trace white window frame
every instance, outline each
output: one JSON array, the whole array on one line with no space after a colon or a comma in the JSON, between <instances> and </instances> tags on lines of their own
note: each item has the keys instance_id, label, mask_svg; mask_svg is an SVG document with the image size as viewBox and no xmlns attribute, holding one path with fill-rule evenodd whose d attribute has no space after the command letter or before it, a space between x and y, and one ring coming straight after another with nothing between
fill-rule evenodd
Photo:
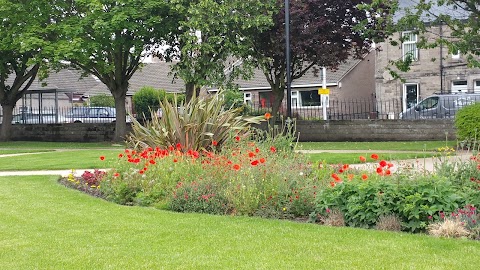
<instances>
[{"instance_id":1,"label":"white window frame","mask_svg":"<svg viewBox=\"0 0 480 270\"><path fill-rule=\"evenodd\" d=\"M460 52L458 49L456 53L452 53L451 56L452 59L455 60L459 60L460 58Z\"/></svg>"},{"instance_id":2,"label":"white window frame","mask_svg":"<svg viewBox=\"0 0 480 270\"><path fill-rule=\"evenodd\" d=\"M451 92L454 93L467 93L468 91L468 81L466 80L452 80L451 83ZM465 82L465 84L457 84L460 82Z\"/></svg>"},{"instance_id":3,"label":"white window frame","mask_svg":"<svg viewBox=\"0 0 480 270\"><path fill-rule=\"evenodd\" d=\"M414 61L418 61L418 53L417 42L418 36L412 31L404 31L406 32L402 32L402 40L403 38L402 46L402 50L403 60L406 60L407 56L407 55L411 54L413 62Z\"/></svg>"},{"instance_id":4,"label":"white window frame","mask_svg":"<svg viewBox=\"0 0 480 270\"><path fill-rule=\"evenodd\" d=\"M322 108L321 101L321 95L320 98L320 105L318 106L303 106L302 102L301 93L299 93L303 91L292 91L291 94L291 103L293 108ZM305 90L308 91L315 91L313 90ZM329 107L329 104L326 106ZM296 107L295 105L296 103Z\"/></svg>"},{"instance_id":5,"label":"white window frame","mask_svg":"<svg viewBox=\"0 0 480 270\"><path fill-rule=\"evenodd\" d=\"M252 100L252 93L250 92L244 92L243 95L243 100L245 104L251 105L253 103Z\"/></svg>"},{"instance_id":6,"label":"white window frame","mask_svg":"<svg viewBox=\"0 0 480 270\"><path fill-rule=\"evenodd\" d=\"M474 87L474 93L480 93L480 79L478 80L474 80L474 85L473 83Z\"/></svg>"}]
</instances>

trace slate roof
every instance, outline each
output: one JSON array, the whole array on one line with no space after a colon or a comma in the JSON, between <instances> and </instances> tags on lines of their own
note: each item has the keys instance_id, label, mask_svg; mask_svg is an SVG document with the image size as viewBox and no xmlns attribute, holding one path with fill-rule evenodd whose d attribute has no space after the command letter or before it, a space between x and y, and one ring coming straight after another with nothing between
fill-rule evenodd
<instances>
[{"instance_id":1,"label":"slate roof","mask_svg":"<svg viewBox=\"0 0 480 270\"><path fill-rule=\"evenodd\" d=\"M434 4L428 12L434 15L447 14L454 18L459 19L463 19L469 16L468 12L460 8L453 8L453 6L438 6ZM419 0L399 0L399 10L395 13L394 17L394 21L396 21L405 15L405 8L411 8L415 6L419 3ZM428 17L424 16L423 20L426 22L431 21L435 18L432 16Z\"/></svg>"},{"instance_id":2,"label":"slate roof","mask_svg":"<svg viewBox=\"0 0 480 270\"><path fill-rule=\"evenodd\" d=\"M352 59L354 58L348 60L344 63L340 64L337 70L327 69L326 74L326 82L328 86L332 86L336 85L357 65L363 60L359 59ZM240 79L234 81L235 84L237 84L240 90L247 90L245 89L253 90L270 89L270 86L265 76L261 70L255 68L253 76L250 80L246 80ZM310 70L300 78L292 81L292 88L317 87L322 86L322 73L321 69L317 74L314 74L313 70ZM216 90L214 87L210 90Z\"/></svg>"},{"instance_id":3,"label":"slate roof","mask_svg":"<svg viewBox=\"0 0 480 270\"><path fill-rule=\"evenodd\" d=\"M43 91L47 89L56 90L60 92L84 92L86 89L90 89L96 86L99 82L95 80L92 76L81 77L81 72L73 69L63 69L58 72L53 72L48 75L50 76L42 81L40 81L37 77L28 90L31 91Z\"/></svg>"},{"instance_id":4,"label":"slate roof","mask_svg":"<svg viewBox=\"0 0 480 270\"><path fill-rule=\"evenodd\" d=\"M178 78L174 80L173 74L171 74L171 66L175 63L157 62L155 63L151 63L145 64L138 70L135 73L132 77L129 82L129 89L126 95L132 95L143 87L148 86L154 87L156 89L163 89L168 92L175 93L180 93L185 91L185 85L182 79ZM109 93L109 91L105 85L102 82L89 90L87 94L94 95L104 93Z\"/></svg>"}]
</instances>

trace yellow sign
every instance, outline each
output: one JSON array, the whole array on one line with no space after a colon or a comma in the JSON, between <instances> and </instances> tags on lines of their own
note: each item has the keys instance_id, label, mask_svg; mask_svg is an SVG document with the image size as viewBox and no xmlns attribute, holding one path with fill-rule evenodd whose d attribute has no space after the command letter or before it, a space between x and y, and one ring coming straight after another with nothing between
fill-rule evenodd
<instances>
[{"instance_id":1,"label":"yellow sign","mask_svg":"<svg viewBox=\"0 0 480 270\"><path fill-rule=\"evenodd\" d=\"M321 88L318 89L318 94L321 95L329 95L330 91L330 89L326 88L325 89Z\"/></svg>"}]
</instances>

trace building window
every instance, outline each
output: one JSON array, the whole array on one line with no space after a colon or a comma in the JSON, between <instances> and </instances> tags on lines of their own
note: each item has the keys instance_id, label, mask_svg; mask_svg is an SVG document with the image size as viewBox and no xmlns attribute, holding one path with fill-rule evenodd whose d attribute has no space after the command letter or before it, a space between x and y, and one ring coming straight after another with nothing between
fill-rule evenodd
<instances>
[{"instance_id":1,"label":"building window","mask_svg":"<svg viewBox=\"0 0 480 270\"><path fill-rule=\"evenodd\" d=\"M292 91L291 94L291 103L293 108L295 108L299 106L298 97L298 91Z\"/></svg>"},{"instance_id":2,"label":"building window","mask_svg":"<svg viewBox=\"0 0 480 270\"><path fill-rule=\"evenodd\" d=\"M452 85L451 89L452 93L458 93L462 92L464 93L468 92L468 85L466 80L458 80L456 81L452 81Z\"/></svg>"},{"instance_id":3,"label":"building window","mask_svg":"<svg viewBox=\"0 0 480 270\"><path fill-rule=\"evenodd\" d=\"M452 53L451 56L453 60L459 60L460 58L460 51L458 50L457 49L456 53Z\"/></svg>"},{"instance_id":4,"label":"building window","mask_svg":"<svg viewBox=\"0 0 480 270\"><path fill-rule=\"evenodd\" d=\"M312 90L308 91L292 91L291 95L292 107L312 107L316 106L317 107L321 107L321 101L319 93L318 95L318 90Z\"/></svg>"},{"instance_id":5,"label":"building window","mask_svg":"<svg viewBox=\"0 0 480 270\"><path fill-rule=\"evenodd\" d=\"M407 31L409 32L403 32L402 35L402 48L403 60L406 60L409 56L413 61L417 61L418 59L417 38L417 34L413 33L415 32Z\"/></svg>"},{"instance_id":6,"label":"building window","mask_svg":"<svg viewBox=\"0 0 480 270\"><path fill-rule=\"evenodd\" d=\"M259 103L261 108L268 108L272 107L273 101L274 101L274 97L271 91L266 91L262 92L259 92Z\"/></svg>"},{"instance_id":7,"label":"building window","mask_svg":"<svg viewBox=\"0 0 480 270\"><path fill-rule=\"evenodd\" d=\"M406 83L408 84L404 84L403 99L403 103L402 101L403 107L403 111L404 111L414 106L418 103L419 99L419 93L418 84L414 83Z\"/></svg>"},{"instance_id":8,"label":"building window","mask_svg":"<svg viewBox=\"0 0 480 270\"><path fill-rule=\"evenodd\" d=\"M244 103L247 105L252 106L252 94L249 92L245 92L243 93L244 99Z\"/></svg>"},{"instance_id":9,"label":"building window","mask_svg":"<svg viewBox=\"0 0 480 270\"><path fill-rule=\"evenodd\" d=\"M475 80L474 83L474 92L476 93L480 93L480 80Z\"/></svg>"}]
</instances>

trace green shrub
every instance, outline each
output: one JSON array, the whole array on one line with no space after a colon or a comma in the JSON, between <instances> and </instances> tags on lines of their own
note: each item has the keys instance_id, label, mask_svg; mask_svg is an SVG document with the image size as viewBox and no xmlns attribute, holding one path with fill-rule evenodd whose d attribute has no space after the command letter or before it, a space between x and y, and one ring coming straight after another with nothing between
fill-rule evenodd
<instances>
[{"instance_id":1,"label":"green shrub","mask_svg":"<svg viewBox=\"0 0 480 270\"><path fill-rule=\"evenodd\" d=\"M163 112L163 118L154 117L151 121L147 122L143 125L137 121L133 121L133 129L132 136L128 139L127 143L133 147L164 147L175 146L178 142L187 150L192 150L211 149L213 141L219 149L232 132L239 133L247 133L250 124L258 124L264 117L242 117L237 109L225 109L223 106L223 98L221 93L209 97L203 98L193 97L187 104L179 104L175 98L174 103L164 99L161 105Z\"/></svg>"},{"instance_id":2,"label":"green shrub","mask_svg":"<svg viewBox=\"0 0 480 270\"><path fill-rule=\"evenodd\" d=\"M107 107L115 107L115 102L113 96L104 94L98 94L100 95L95 95L90 97L89 99L90 103L90 106Z\"/></svg>"},{"instance_id":3,"label":"green shrub","mask_svg":"<svg viewBox=\"0 0 480 270\"><path fill-rule=\"evenodd\" d=\"M178 212L193 212L224 215L231 212L232 208L229 202L222 192L222 189L217 187L218 184L203 181L197 182L185 183L179 182L168 203L168 209Z\"/></svg>"},{"instance_id":4,"label":"green shrub","mask_svg":"<svg viewBox=\"0 0 480 270\"><path fill-rule=\"evenodd\" d=\"M420 232L424 231L433 218L438 218L441 213L452 212L460 206L465 204L467 199L462 194L458 187L447 180L440 178L419 176L414 180L385 177L363 181L357 179L340 183L330 188L323 189L318 195L316 202L316 213L321 215L326 213L327 209L338 208L344 213L346 225L367 228L373 228L380 217L392 214L397 215L402 222L405 229L412 232Z\"/></svg>"},{"instance_id":5,"label":"green shrub","mask_svg":"<svg viewBox=\"0 0 480 270\"><path fill-rule=\"evenodd\" d=\"M160 107L160 101L164 99L166 95L165 90L158 90L152 87L143 87L133 95L133 103L135 110L138 119L147 119L147 120L151 119L151 111L156 112Z\"/></svg>"},{"instance_id":6,"label":"green shrub","mask_svg":"<svg viewBox=\"0 0 480 270\"><path fill-rule=\"evenodd\" d=\"M471 142L476 140L480 131L480 103L476 103L471 105L470 105L460 109L455 116L455 124L457 136L459 140Z\"/></svg>"}]
</instances>

